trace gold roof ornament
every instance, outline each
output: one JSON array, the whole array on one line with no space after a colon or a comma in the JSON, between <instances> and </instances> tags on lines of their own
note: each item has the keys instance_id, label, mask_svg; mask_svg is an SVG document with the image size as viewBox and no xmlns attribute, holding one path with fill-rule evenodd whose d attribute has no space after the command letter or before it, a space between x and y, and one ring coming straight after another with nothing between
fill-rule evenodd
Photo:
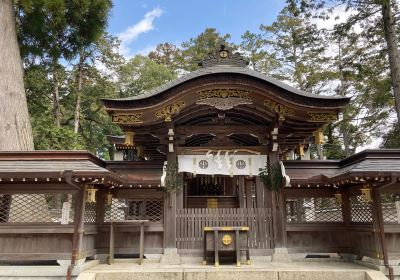
<instances>
[{"instance_id":1,"label":"gold roof ornament","mask_svg":"<svg viewBox=\"0 0 400 280\"><path fill-rule=\"evenodd\" d=\"M143 118L143 113L137 113L123 114L117 113L119 114L113 114L111 115L111 119L113 123L122 124L139 124L143 123L142 116Z\"/></svg>"},{"instance_id":2,"label":"gold roof ornament","mask_svg":"<svg viewBox=\"0 0 400 280\"><path fill-rule=\"evenodd\" d=\"M338 114L335 112L309 112L307 115L307 121L312 122L319 122L323 123L324 122L328 122L337 121L338 119Z\"/></svg>"},{"instance_id":3,"label":"gold roof ornament","mask_svg":"<svg viewBox=\"0 0 400 280\"><path fill-rule=\"evenodd\" d=\"M280 120L286 120L284 119L288 116L294 116L295 114L295 110L284 105L269 99L267 99L264 101L264 105L272 111L278 114Z\"/></svg>"},{"instance_id":4,"label":"gold roof ornament","mask_svg":"<svg viewBox=\"0 0 400 280\"><path fill-rule=\"evenodd\" d=\"M155 113L155 116L158 118L164 118L165 122L171 122L171 118L173 114L177 113L186 105L184 101L181 100L174 103L163 108Z\"/></svg>"}]
</instances>

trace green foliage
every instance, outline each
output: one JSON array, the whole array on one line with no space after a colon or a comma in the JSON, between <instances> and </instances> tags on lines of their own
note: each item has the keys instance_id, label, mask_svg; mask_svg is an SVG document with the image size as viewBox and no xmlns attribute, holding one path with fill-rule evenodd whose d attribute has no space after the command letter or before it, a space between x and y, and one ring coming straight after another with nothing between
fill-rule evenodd
<instances>
[{"instance_id":1,"label":"green foliage","mask_svg":"<svg viewBox=\"0 0 400 280\"><path fill-rule=\"evenodd\" d=\"M176 78L176 75L173 70L164 65L158 63L147 57L137 55L118 68L118 88L120 97L126 97L140 94L166 83L171 80Z\"/></svg>"},{"instance_id":2,"label":"green foliage","mask_svg":"<svg viewBox=\"0 0 400 280\"><path fill-rule=\"evenodd\" d=\"M161 65L163 65L175 71L181 68L182 68L182 51L174 45L169 43L162 43L157 45L156 49L148 54L148 57L152 60Z\"/></svg>"},{"instance_id":3,"label":"green foliage","mask_svg":"<svg viewBox=\"0 0 400 280\"><path fill-rule=\"evenodd\" d=\"M268 169L268 166L259 169L259 174L260 178L264 184L267 189L277 192L278 191L283 187L283 180L281 168L279 163L274 163L276 164L272 164Z\"/></svg>"},{"instance_id":4,"label":"green foliage","mask_svg":"<svg viewBox=\"0 0 400 280\"><path fill-rule=\"evenodd\" d=\"M37 150L85 150L85 144L83 140L80 135L74 133L72 129L68 127L63 127L59 128L55 127L51 118L47 118L39 121L34 120L34 127L33 132L35 148Z\"/></svg>"},{"instance_id":5,"label":"green foliage","mask_svg":"<svg viewBox=\"0 0 400 280\"><path fill-rule=\"evenodd\" d=\"M168 162L165 168L166 173L164 190L168 192L175 192L183 187L183 175L178 173L178 164L175 162Z\"/></svg>"},{"instance_id":6,"label":"green foliage","mask_svg":"<svg viewBox=\"0 0 400 280\"><path fill-rule=\"evenodd\" d=\"M389 130L387 134L383 136L383 141L381 146L382 148L395 149L399 149L400 147L400 125L398 124L396 125L394 125L392 129Z\"/></svg>"}]
</instances>

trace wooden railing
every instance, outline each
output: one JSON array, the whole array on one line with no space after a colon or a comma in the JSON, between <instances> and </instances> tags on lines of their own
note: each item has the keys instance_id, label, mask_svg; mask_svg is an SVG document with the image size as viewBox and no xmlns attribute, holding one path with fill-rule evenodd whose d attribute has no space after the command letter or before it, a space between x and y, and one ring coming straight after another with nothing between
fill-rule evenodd
<instances>
[{"instance_id":1,"label":"wooden railing","mask_svg":"<svg viewBox=\"0 0 400 280\"><path fill-rule=\"evenodd\" d=\"M177 231L177 249L202 249L203 243L203 228L206 226L246 226L250 227L249 245L251 249L269 249L273 247L272 219L271 208L220 208L216 209L202 208L187 208L183 209L177 209L176 221Z\"/></svg>"}]
</instances>

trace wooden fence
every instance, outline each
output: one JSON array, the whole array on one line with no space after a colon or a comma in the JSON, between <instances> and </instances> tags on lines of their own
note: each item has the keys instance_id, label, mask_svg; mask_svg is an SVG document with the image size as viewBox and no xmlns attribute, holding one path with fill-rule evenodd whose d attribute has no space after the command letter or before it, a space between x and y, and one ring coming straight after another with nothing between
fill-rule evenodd
<instances>
[{"instance_id":1,"label":"wooden fence","mask_svg":"<svg viewBox=\"0 0 400 280\"><path fill-rule=\"evenodd\" d=\"M177 248L181 250L190 249L202 249L203 243L203 228L206 226L246 226L250 227L249 242L250 249L270 249L273 247L272 216L270 208L219 208L215 209L203 208L186 208L184 209L177 209L177 219L176 223L177 229Z\"/></svg>"}]
</instances>

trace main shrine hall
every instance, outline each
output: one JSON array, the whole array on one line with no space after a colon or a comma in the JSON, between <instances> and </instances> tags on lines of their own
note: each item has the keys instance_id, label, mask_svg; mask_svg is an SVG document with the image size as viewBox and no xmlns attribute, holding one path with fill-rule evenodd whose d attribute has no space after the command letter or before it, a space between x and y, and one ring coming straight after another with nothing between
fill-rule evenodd
<instances>
[{"instance_id":1,"label":"main shrine hall","mask_svg":"<svg viewBox=\"0 0 400 280\"><path fill-rule=\"evenodd\" d=\"M89 260L134 257L145 258L158 253L162 263L179 264L182 256L204 256L205 229L241 227L247 230L247 244L250 256L269 256L272 261L289 262L294 258L328 258L333 254L347 260L366 260L385 269L393 275L393 263L400 258L400 150L366 150L343 160L325 160L323 153L323 131L326 125L340 119L340 114L351 100L342 96L323 96L301 91L249 68L246 59L223 45L199 63L199 69L145 93L119 99L104 99L103 104L112 121L121 128L124 134L107 136L114 148L113 160L105 161L85 151L0 152L0 260L10 262L34 262L53 261L67 265L69 271ZM219 265L211 255L211 260L205 259L205 264ZM240 257L235 264L241 265Z\"/></svg>"}]
</instances>

